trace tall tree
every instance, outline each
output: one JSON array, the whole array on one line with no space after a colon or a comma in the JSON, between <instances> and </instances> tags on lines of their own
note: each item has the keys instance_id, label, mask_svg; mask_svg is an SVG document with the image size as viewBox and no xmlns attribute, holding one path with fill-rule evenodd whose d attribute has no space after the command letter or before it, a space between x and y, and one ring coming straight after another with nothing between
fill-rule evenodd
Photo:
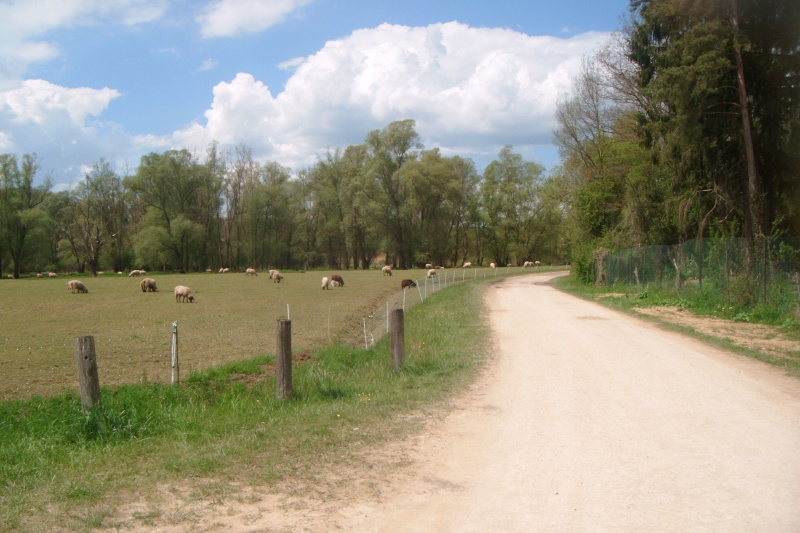
<instances>
[{"instance_id":1,"label":"tall tree","mask_svg":"<svg viewBox=\"0 0 800 533\"><path fill-rule=\"evenodd\" d=\"M5 247L14 262L13 275L15 279L19 278L32 245L31 238L35 236L36 231L44 227L47 217L42 205L49 193L51 182L48 176L41 185L35 186L35 179L39 169L39 165L35 154L24 154L19 164L15 155L7 154L0 154L0 224L2 224L2 235L5 240Z\"/></svg>"},{"instance_id":2,"label":"tall tree","mask_svg":"<svg viewBox=\"0 0 800 533\"><path fill-rule=\"evenodd\" d=\"M411 265L414 259L414 242L410 235L411 224L408 200L410 191L400 171L404 165L416 159L422 146L413 120L402 120L391 123L382 130L376 130L369 133L366 139L366 144L369 155L369 174L376 187L367 189L371 201L370 216L385 229L388 239L387 246L392 254L396 254L401 267L405 268Z\"/></svg>"}]
</instances>

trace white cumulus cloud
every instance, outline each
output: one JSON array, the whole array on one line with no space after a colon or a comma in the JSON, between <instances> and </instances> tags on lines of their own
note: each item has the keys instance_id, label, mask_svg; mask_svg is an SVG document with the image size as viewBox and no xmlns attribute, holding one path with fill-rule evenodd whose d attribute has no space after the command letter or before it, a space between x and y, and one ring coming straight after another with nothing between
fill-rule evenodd
<instances>
[{"instance_id":1,"label":"white cumulus cloud","mask_svg":"<svg viewBox=\"0 0 800 533\"><path fill-rule=\"evenodd\" d=\"M344 38L328 42L317 54L288 63L296 69L281 93L274 95L269 88L249 74L240 72L233 80L215 85L211 106L205 113L205 123L196 123L173 134L174 145L202 146L215 139L223 145L248 144L257 156L291 166L312 164L327 149L361 143L369 131L383 127L393 120L413 118L427 147L441 147L444 153L452 152L468 157L494 156L505 143L531 150L536 146L549 145L558 95L567 92L584 56L590 55L608 34L587 33L567 38L531 36L506 29L474 28L455 22L416 27L385 24L375 28L356 31Z\"/></svg>"},{"instance_id":2,"label":"white cumulus cloud","mask_svg":"<svg viewBox=\"0 0 800 533\"><path fill-rule=\"evenodd\" d=\"M204 37L223 37L234 36L241 33L256 33L282 22L290 14L308 4L312 0L218 0L207 5L196 19Z\"/></svg>"}]
</instances>

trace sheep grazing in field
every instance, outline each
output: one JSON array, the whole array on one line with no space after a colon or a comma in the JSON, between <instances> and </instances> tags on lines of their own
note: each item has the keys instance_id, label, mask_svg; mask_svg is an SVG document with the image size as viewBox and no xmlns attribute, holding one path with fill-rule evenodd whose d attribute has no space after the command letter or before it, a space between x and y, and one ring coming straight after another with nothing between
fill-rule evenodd
<instances>
[{"instance_id":1,"label":"sheep grazing in field","mask_svg":"<svg viewBox=\"0 0 800 533\"><path fill-rule=\"evenodd\" d=\"M136 269L135 270L131 270L129 274L128 273L128 277L137 277L145 273L144 272L144 271Z\"/></svg>"},{"instance_id":2,"label":"sheep grazing in field","mask_svg":"<svg viewBox=\"0 0 800 533\"><path fill-rule=\"evenodd\" d=\"M277 271L271 276L273 280L273 283L280 283L283 278L283 275L279 272Z\"/></svg>"},{"instance_id":3,"label":"sheep grazing in field","mask_svg":"<svg viewBox=\"0 0 800 533\"><path fill-rule=\"evenodd\" d=\"M89 293L87 286L82 282L78 280L70 280L67 284L68 292L73 293Z\"/></svg>"},{"instance_id":4,"label":"sheep grazing in field","mask_svg":"<svg viewBox=\"0 0 800 533\"><path fill-rule=\"evenodd\" d=\"M270 269L269 271L269 275L270 279L273 279L274 275L279 272L278 270Z\"/></svg>"},{"instance_id":5,"label":"sheep grazing in field","mask_svg":"<svg viewBox=\"0 0 800 533\"><path fill-rule=\"evenodd\" d=\"M496 263L492 262L493 263L489 263L491 264L489 265L491 269L495 269L496 267Z\"/></svg>"},{"instance_id":6,"label":"sheep grazing in field","mask_svg":"<svg viewBox=\"0 0 800 533\"><path fill-rule=\"evenodd\" d=\"M193 303L194 298L192 290L188 287L179 285L174 288L174 294L176 298L176 303L181 302L186 302Z\"/></svg>"},{"instance_id":7,"label":"sheep grazing in field","mask_svg":"<svg viewBox=\"0 0 800 533\"><path fill-rule=\"evenodd\" d=\"M39 273L37 273L36 276L38 278L42 278L43 276L43 274Z\"/></svg>"},{"instance_id":8,"label":"sheep grazing in field","mask_svg":"<svg viewBox=\"0 0 800 533\"><path fill-rule=\"evenodd\" d=\"M245 273L247 277L248 276L256 276L258 275L255 269L251 268L247 268Z\"/></svg>"},{"instance_id":9,"label":"sheep grazing in field","mask_svg":"<svg viewBox=\"0 0 800 533\"><path fill-rule=\"evenodd\" d=\"M526 268L534 266L532 265L534 264L530 261L525 261L522 266L522 268Z\"/></svg>"},{"instance_id":10,"label":"sheep grazing in field","mask_svg":"<svg viewBox=\"0 0 800 533\"><path fill-rule=\"evenodd\" d=\"M341 287L345 286L344 285L344 281L342 277L339 275L335 274L331 276L331 282Z\"/></svg>"},{"instance_id":11,"label":"sheep grazing in field","mask_svg":"<svg viewBox=\"0 0 800 533\"><path fill-rule=\"evenodd\" d=\"M125 273L122 271L118 271L117 273L118 275L122 275Z\"/></svg>"},{"instance_id":12,"label":"sheep grazing in field","mask_svg":"<svg viewBox=\"0 0 800 533\"><path fill-rule=\"evenodd\" d=\"M150 278L145 278L140 281L140 285L142 292L157 292L157 285L154 279Z\"/></svg>"},{"instance_id":13,"label":"sheep grazing in field","mask_svg":"<svg viewBox=\"0 0 800 533\"><path fill-rule=\"evenodd\" d=\"M430 263L426 263L425 268L429 269L434 267L434 265Z\"/></svg>"},{"instance_id":14,"label":"sheep grazing in field","mask_svg":"<svg viewBox=\"0 0 800 533\"><path fill-rule=\"evenodd\" d=\"M331 288L330 286L330 282L329 278L326 276L322 278L321 286L322 290L326 290Z\"/></svg>"},{"instance_id":15,"label":"sheep grazing in field","mask_svg":"<svg viewBox=\"0 0 800 533\"><path fill-rule=\"evenodd\" d=\"M58 276L58 274L54 272L49 272L48 275L49 278L57 278Z\"/></svg>"},{"instance_id":16,"label":"sheep grazing in field","mask_svg":"<svg viewBox=\"0 0 800 533\"><path fill-rule=\"evenodd\" d=\"M225 267L219 269L219 273L227 273L231 270L229 268Z\"/></svg>"},{"instance_id":17,"label":"sheep grazing in field","mask_svg":"<svg viewBox=\"0 0 800 533\"><path fill-rule=\"evenodd\" d=\"M390 265L386 265L382 267L382 272L384 276L392 276L392 269Z\"/></svg>"},{"instance_id":18,"label":"sheep grazing in field","mask_svg":"<svg viewBox=\"0 0 800 533\"><path fill-rule=\"evenodd\" d=\"M470 268L472 265L472 263L470 262L466 262L463 264L463 268Z\"/></svg>"},{"instance_id":19,"label":"sheep grazing in field","mask_svg":"<svg viewBox=\"0 0 800 533\"><path fill-rule=\"evenodd\" d=\"M405 290L406 288L411 287L415 287L417 286L414 280L409 279L405 279L401 281L401 289Z\"/></svg>"},{"instance_id":20,"label":"sheep grazing in field","mask_svg":"<svg viewBox=\"0 0 800 533\"><path fill-rule=\"evenodd\" d=\"M7 279L14 279L14 276L12 274L8 274L7 277Z\"/></svg>"},{"instance_id":21,"label":"sheep grazing in field","mask_svg":"<svg viewBox=\"0 0 800 533\"><path fill-rule=\"evenodd\" d=\"M437 276L436 270L434 269L429 269L427 272L427 277L433 277Z\"/></svg>"},{"instance_id":22,"label":"sheep grazing in field","mask_svg":"<svg viewBox=\"0 0 800 533\"><path fill-rule=\"evenodd\" d=\"M534 266L537 267L541 266L541 262L537 260L537 261L534 262Z\"/></svg>"}]
</instances>

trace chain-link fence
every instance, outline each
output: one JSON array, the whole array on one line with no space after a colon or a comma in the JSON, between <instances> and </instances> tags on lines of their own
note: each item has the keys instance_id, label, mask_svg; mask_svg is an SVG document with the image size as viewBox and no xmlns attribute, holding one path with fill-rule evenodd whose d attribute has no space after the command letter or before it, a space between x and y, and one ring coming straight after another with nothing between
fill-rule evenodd
<instances>
[{"instance_id":1,"label":"chain-link fence","mask_svg":"<svg viewBox=\"0 0 800 533\"><path fill-rule=\"evenodd\" d=\"M700 290L706 293L715 293L731 304L749 307L764 305L790 311L795 309L800 302L800 238L762 238L750 243L743 238L691 240L674 246L644 246L614 252L598 251L595 257L596 281L599 285L629 285L638 287L657 286L677 291Z\"/></svg>"}]
</instances>

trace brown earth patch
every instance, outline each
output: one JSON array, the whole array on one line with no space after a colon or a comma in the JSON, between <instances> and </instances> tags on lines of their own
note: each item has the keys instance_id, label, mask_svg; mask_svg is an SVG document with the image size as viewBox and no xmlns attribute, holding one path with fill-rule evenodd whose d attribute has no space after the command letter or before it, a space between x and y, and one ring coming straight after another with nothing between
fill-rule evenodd
<instances>
[{"instance_id":1,"label":"brown earth patch","mask_svg":"<svg viewBox=\"0 0 800 533\"><path fill-rule=\"evenodd\" d=\"M687 327L704 335L728 340L737 346L757 351L763 354L780 359L795 359L800 358L800 340L790 338L777 327L761 324L755 324L697 315L688 310L673 306L654 306L656 307L636 308L636 312L673 324Z\"/></svg>"}]
</instances>

